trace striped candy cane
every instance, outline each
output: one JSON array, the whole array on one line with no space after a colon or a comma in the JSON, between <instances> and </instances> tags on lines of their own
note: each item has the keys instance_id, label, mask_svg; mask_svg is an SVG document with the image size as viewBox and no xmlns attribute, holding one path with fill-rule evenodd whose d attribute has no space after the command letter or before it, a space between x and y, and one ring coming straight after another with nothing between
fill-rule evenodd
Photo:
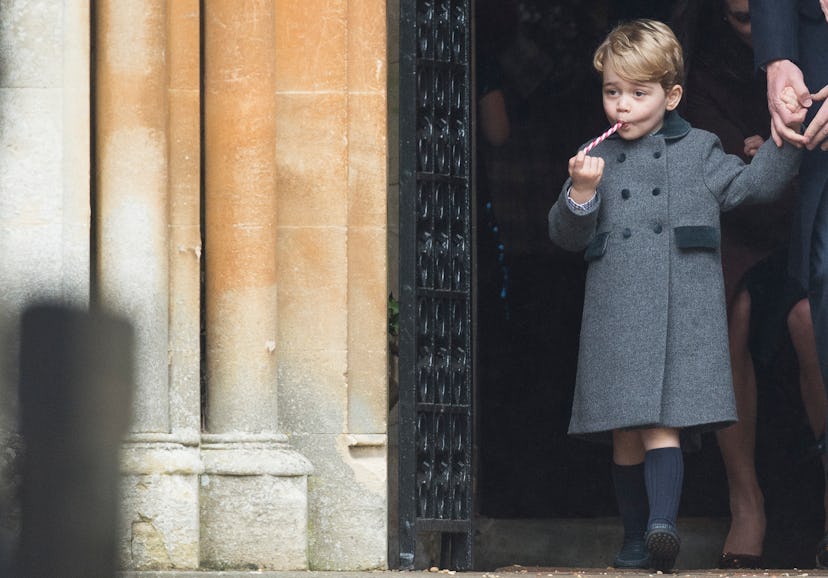
<instances>
[{"instance_id":1,"label":"striped candy cane","mask_svg":"<svg viewBox=\"0 0 828 578\"><path fill-rule=\"evenodd\" d=\"M596 138L588 145L584 149L585 154L588 154L592 149L618 130L622 124L621 122L616 122L612 127Z\"/></svg>"}]
</instances>

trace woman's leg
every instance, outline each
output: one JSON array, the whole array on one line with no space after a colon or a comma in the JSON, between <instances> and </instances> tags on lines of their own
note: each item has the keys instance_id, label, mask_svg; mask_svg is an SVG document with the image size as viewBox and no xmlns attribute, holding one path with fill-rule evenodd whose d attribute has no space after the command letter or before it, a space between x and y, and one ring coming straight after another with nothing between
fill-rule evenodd
<instances>
[{"instance_id":1,"label":"woman's leg","mask_svg":"<svg viewBox=\"0 0 828 578\"><path fill-rule=\"evenodd\" d=\"M751 302L748 290L742 290L734 298L730 308L728 321L732 371L738 418L738 423L717 432L717 439L722 456L728 481L731 516L731 523L723 548L722 564L732 565L735 558L746 556L761 556L766 525L763 496L757 478L755 466L755 443L757 403L756 380L753 363L748 344ZM748 566L756 564L748 562Z\"/></svg>"},{"instance_id":2,"label":"woman's leg","mask_svg":"<svg viewBox=\"0 0 828 578\"><path fill-rule=\"evenodd\" d=\"M789 312L787 320L789 332L796 352L799 365L801 396L811 429L816 439L824 436L826 418L826 396L819 364L809 303L807 299L802 299Z\"/></svg>"}]
</instances>

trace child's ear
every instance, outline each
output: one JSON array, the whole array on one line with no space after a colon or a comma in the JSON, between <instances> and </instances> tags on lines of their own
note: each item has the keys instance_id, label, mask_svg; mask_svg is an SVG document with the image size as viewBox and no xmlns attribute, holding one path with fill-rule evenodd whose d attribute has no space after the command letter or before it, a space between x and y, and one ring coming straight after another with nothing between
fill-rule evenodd
<instances>
[{"instance_id":1,"label":"child's ear","mask_svg":"<svg viewBox=\"0 0 828 578\"><path fill-rule=\"evenodd\" d=\"M666 110L671 111L675 109L678 105L682 97L683 93L683 89L681 85L674 85L667 93L667 101Z\"/></svg>"}]
</instances>

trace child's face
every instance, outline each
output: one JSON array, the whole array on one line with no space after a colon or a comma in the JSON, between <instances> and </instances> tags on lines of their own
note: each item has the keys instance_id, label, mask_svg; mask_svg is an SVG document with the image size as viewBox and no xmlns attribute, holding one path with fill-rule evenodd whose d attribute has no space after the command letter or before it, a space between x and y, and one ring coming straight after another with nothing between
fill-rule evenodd
<instances>
[{"instance_id":1,"label":"child's face","mask_svg":"<svg viewBox=\"0 0 828 578\"><path fill-rule=\"evenodd\" d=\"M667 111L672 110L678 105L682 92L681 86L677 85L666 91L658 82L646 82L630 81L619 76L609 62L605 62L603 73L603 101L605 113L611 124L619 121L623 123L617 132L624 140L634 140L655 133L662 127L664 117Z\"/></svg>"}]
</instances>

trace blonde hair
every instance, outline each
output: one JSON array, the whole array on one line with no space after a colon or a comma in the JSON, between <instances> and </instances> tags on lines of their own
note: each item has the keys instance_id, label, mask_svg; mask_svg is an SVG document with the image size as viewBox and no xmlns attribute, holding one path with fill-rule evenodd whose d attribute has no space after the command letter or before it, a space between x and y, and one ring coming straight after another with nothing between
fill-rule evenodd
<instances>
[{"instance_id":1,"label":"blonde hair","mask_svg":"<svg viewBox=\"0 0 828 578\"><path fill-rule=\"evenodd\" d=\"M683 84L684 65L681 45L672 30L664 23L647 19L640 19L620 24L613 29L594 53L593 64L597 72L603 72L605 63L611 64L614 69L621 77L633 82L657 82L668 92L673 86Z\"/></svg>"}]
</instances>

